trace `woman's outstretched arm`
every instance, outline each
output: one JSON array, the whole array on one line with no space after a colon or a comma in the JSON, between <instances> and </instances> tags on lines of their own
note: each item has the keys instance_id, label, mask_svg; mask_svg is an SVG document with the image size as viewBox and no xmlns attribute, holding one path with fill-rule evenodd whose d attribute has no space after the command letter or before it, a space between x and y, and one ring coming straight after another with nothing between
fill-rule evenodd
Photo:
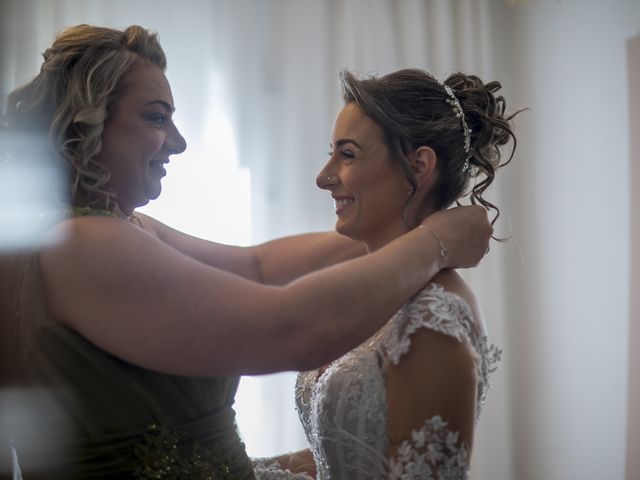
<instances>
[{"instance_id":1,"label":"woman's outstretched arm","mask_svg":"<svg viewBox=\"0 0 640 480\"><path fill-rule=\"evenodd\" d=\"M189 375L255 374L287 370L304 370L316 367L340 356L370 336L409 298L443 267L476 265L486 249L491 229L482 207L463 207L455 218L445 212L431 216L429 224L449 250L448 257L441 257L439 244L427 229L420 228L407 233L376 252L306 275L284 286L266 286L204 264L189 257L129 223L105 217L82 217L69 220L58 226L51 236L65 239L43 249L40 256L48 309L54 317L106 351L140 366L169 373Z\"/></svg>"},{"instance_id":2,"label":"woman's outstretched arm","mask_svg":"<svg viewBox=\"0 0 640 480\"><path fill-rule=\"evenodd\" d=\"M146 230L157 236L160 240L188 256L213 267L218 268L257 282L272 285L284 285L297 278L306 274L362 255L366 253L365 245L335 232L325 232L307 233L277 239L256 246L246 247L229 246L191 236L174 229L151 217L136 213ZM458 210L454 208L448 211L447 215L469 216L466 232L460 231L460 239L464 239L464 235L469 234L470 250L473 251L473 239L477 236L482 236L481 231L474 231L476 221L471 212L464 209ZM473 264L454 264L453 267L466 267ZM461 218L458 223L462 226L465 221Z\"/></svg>"},{"instance_id":3,"label":"woman's outstretched arm","mask_svg":"<svg viewBox=\"0 0 640 480\"><path fill-rule=\"evenodd\" d=\"M303 275L340 262L363 255L366 251L363 244L352 240L335 232L314 232L284 237L251 247L241 247L222 244L206 240L183 233L147 215L136 213L144 228L164 242L188 256L213 267L221 269L260 283L275 285L283 285Z\"/></svg>"},{"instance_id":4,"label":"woman's outstretched arm","mask_svg":"<svg viewBox=\"0 0 640 480\"><path fill-rule=\"evenodd\" d=\"M316 478L317 470L313 455L309 449L306 449L270 458L263 458L253 459L254 472L258 480L312 480Z\"/></svg>"}]
</instances>

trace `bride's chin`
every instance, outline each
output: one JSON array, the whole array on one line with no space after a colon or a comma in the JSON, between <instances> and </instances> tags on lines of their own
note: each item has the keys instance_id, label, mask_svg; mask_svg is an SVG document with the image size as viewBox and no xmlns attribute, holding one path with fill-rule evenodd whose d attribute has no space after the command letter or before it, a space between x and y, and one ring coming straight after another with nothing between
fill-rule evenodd
<instances>
[{"instance_id":1,"label":"bride's chin","mask_svg":"<svg viewBox=\"0 0 640 480\"><path fill-rule=\"evenodd\" d=\"M335 231L340 234L351 239L352 240L360 242L367 242L364 238L351 228L350 229L348 225L342 224L338 222L335 227Z\"/></svg>"},{"instance_id":2,"label":"bride's chin","mask_svg":"<svg viewBox=\"0 0 640 480\"><path fill-rule=\"evenodd\" d=\"M349 229L343 224L342 224L339 219L336 223L335 227L335 231L340 234L350 238L353 239L351 235L349 233Z\"/></svg>"}]
</instances>

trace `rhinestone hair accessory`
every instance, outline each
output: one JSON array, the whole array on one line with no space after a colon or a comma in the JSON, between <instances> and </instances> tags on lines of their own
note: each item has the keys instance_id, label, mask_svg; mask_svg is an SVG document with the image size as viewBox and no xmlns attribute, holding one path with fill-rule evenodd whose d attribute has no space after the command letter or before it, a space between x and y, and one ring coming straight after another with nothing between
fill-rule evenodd
<instances>
[{"instance_id":1,"label":"rhinestone hair accessory","mask_svg":"<svg viewBox=\"0 0 640 480\"><path fill-rule=\"evenodd\" d=\"M450 98L446 100L451 107L456 117L459 118L462 126L464 138L464 143L465 159L462 170L465 173L470 167L470 158L471 130L468 125L462 108L460 103L453 91L448 85L438 79L429 72L425 72L430 78L443 87Z\"/></svg>"}]
</instances>

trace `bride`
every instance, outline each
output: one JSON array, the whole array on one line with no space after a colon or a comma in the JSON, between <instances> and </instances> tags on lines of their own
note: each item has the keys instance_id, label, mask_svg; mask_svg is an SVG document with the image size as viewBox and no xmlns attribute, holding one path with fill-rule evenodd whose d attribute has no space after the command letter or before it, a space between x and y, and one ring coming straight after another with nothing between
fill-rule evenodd
<instances>
[{"instance_id":1,"label":"bride","mask_svg":"<svg viewBox=\"0 0 640 480\"><path fill-rule=\"evenodd\" d=\"M501 351L489 342L482 317L472 291L454 270L444 270L407 303L369 340L325 367L297 375L295 403L311 448L269 459L254 459L254 469L258 479L377 479L386 478L455 479L468 478L474 431L487 392L489 375L497 366ZM482 197L485 190L492 182L497 169L512 160L501 161L500 147L512 140L515 150L515 137L505 114L505 98L493 94L502 87L497 81L485 84L477 77L456 73L442 83L425 71L407 68L384 76L360 79L345 71L340 78L345 105L335 121L329 160L316 179L319 187L329 191L335 203L336 231L364 244L371 253L416 226L429 213L446 208L470 192L471 200L495 211L498 217L499 209ZM442 258L448 252L435 232L430 232L440 244ZM353 298L352 302L367 302L367 298Z\"/></svg>"}]
</instances>

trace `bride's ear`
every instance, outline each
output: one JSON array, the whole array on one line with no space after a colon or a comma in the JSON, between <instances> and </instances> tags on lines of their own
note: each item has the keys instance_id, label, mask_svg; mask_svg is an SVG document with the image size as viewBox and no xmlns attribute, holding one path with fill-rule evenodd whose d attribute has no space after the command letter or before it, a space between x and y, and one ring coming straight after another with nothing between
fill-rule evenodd
<instances>
[{"instance_id":1,"label":"bride's ear","mask_svg":"<svg viewBox=\"0 0 640 480\"><path fill-rule=\"evenodd\" d=\"M420 146L415 152L412 159L411 166L417 182L418 189L432 184L435 179L436 168L437 164L437 156L435 152L431 147L425 146Z\"/></svg>"}]
</instances>

